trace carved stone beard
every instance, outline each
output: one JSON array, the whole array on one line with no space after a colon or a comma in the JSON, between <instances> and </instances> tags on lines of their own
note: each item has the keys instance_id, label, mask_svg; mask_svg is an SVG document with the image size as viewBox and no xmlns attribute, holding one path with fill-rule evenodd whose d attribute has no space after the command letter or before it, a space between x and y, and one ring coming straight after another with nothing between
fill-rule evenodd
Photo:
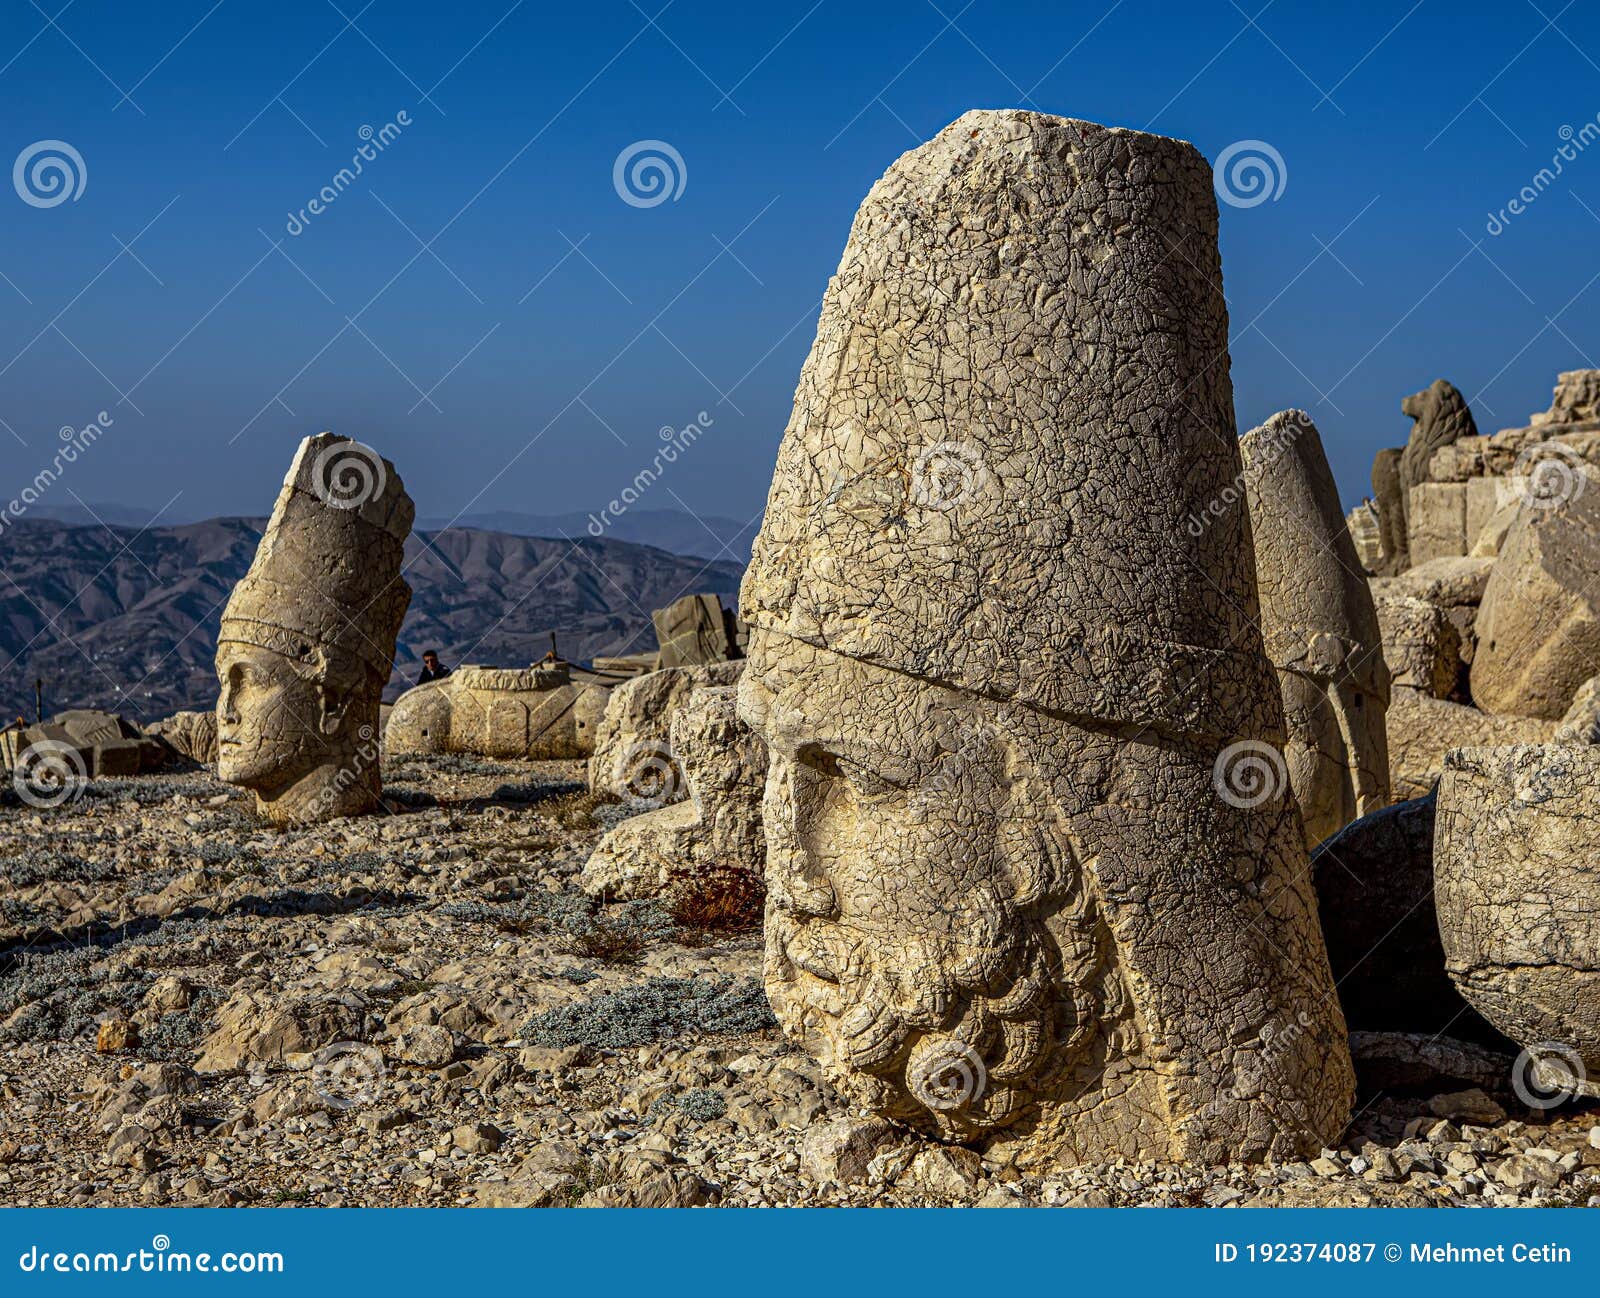
<instances>
[{"instance_id":1,"label":"carved stone beard","mask_svg":"<svg viewBox=\"0 0 1600 1298\"><path fill-rule=\"evenodd\" d=\"M1031 712L830 656L792 641L764 637L741 686L741 709L770 742L763 818L767 841L767 990L781 1025L821 1060L839 1089L879 1112L941 1139L972 1140L1017 1123L1073 1069L1123 1006L1110 937L1086 881L1087 866L1048 776L1059 763L1052 739L1080 751L1107 741L1053 734L1062 727ZM822 664L846 675L843 682L816 673ZM875 693L882 707L859 706Z\"/></svg>"},{"instance_id":2,"label":"carved stone beard","mask_svg":"<svg viewBox=\"0 0 1600 1298\"><path fill-rule=\"evenodd\" d=\"M765 632L756 634L740 685L739 715L768 741L769 763L762 818L767 841L767 991L781 1026L823 1063L831 1081L856 1103L942 1139L983 1140L987 1156L1025 1168L1153 1155L1211 1162L1297 1155L1334 1137L1348 1116L1353 1079L1309 885L1299 812L1287 790L1270 806L1247 808L1220 795L1214 744L1095 725L999 702ZM1290 1021L1301 1025L1288 1049L1266 1056L1265 1037Z\"/></svg>"},{"instance_id":3,"label":"carved stone beard","mask_svg":"<svg viewBox=\"0 0 1600 1298\"><path fill-rule=\"evenodd\" d=\"M1016 1123L1081 1055L1123 1005L1111 965L1109 933L1097 921L1074 846L1059 826L1014 819L999 825L992 844L993 878L1014 883L1010 893L984 890L958 907L942 933L897 933L797 911L776 887L769 892L766 987L781 1025L814 1050L839 1088L885 1115L943 1140L972 1140Z\"/></svg>"},{"instance_id":4,"label":"carved stone beard","mask_svg":"<svg viewBox=\"0 0 1600 1298\"><path fill-rule=\"evenodd\" d=\"M254 788L258 813L280 828L299 827L334 818L366 814L374 810L380 802L380 749L376 725L363 724L355 728L349 742L329 749L314 767L277 785Z\"/></svg>"}]
</instances>

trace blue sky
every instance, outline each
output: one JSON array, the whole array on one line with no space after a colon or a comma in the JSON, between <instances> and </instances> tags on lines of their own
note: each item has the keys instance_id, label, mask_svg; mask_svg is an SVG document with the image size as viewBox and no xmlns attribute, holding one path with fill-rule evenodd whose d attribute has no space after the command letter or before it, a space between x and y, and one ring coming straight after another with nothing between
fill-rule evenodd
<instances>
[{"instance_id":1,"label":"blue sky","mask_svg":"<svg viewBox=\"0 0 1600 1298\"><path fill-rule=\"evenodd\" d=\"M745 518L759 510L822 292L862 195L891 161L970 107L1023 106L1189 138L1211 159L1241 139L1268 142L1287 176L1277 199L1221 213L1240 427L1294 404L1313 411L1348 502L1363 494L1373 452L1405 438L1399 399L1442 374L1464 389L1486 433L1545 408L1557 370L1600 364L1600 141L1491 235L1490 221L1600 109L1600 10L1572 4L1147 3L843 3L612 3L194 0L0 0L0 161L43 139L71 143L88 177L79 198L43 208L0 190L0 498L11 498L54 455L59 431L109 410L113 428L57 487L74 498L162 508L182 517L267 510L297 438L326 426L371 441L397 462L422 512L597 509L654 454L660 429L711 415L710 430L658 486L654 504ZM653 207L627 204L612 185L617 155L639 140L666 141L682 160L682 193ZM374 130L410 119L323 213L286 228Z\"/></svg>"}]
</instances>

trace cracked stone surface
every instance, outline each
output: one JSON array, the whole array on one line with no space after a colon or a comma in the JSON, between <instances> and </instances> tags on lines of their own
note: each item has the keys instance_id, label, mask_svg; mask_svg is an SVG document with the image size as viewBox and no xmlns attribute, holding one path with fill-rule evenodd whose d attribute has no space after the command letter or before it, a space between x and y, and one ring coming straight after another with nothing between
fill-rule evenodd
<instances>
[{"instance_id":1,"label":"cracked stone surface","mask_svg":"<svg viewBox=\"0 0 1600 1298\"><path fill-rule=\"evenodd\" d=\"M370 812L379 802L380 697L392 667L397 635L412 593L399 574L415 508L393 466L363 444L327 432L303 440L292 463L249 572L236 586L223 613L218 642L218 767L220 778L253 791L260 814L279 826Z\"/></svg>"},{"instance_id":2,"label":"cracked stone surface","mask_svg":"<svg viewBox=\"0 0 1600 1298\"><path fill-rule=\"evenodd\" d=\"M1533 1050L1545 1042L1575 1052L1589 1078L1600 1077L1600 749L1554 745L1459 749L1447 757L1438 795L1435 856L1437 908L1449 974L1468 1001L1510 1038Z\"/></svg>"},{"instance_id":3,"label":"cracked stone surface","mask_svg":"<svg viewBox=\"0 0 1600 1298\"><path fill-rule=\"evenodd\" d=\"M1308 847L1389 802L1389 763L1384 719L1390 696L1389 670L1373 596L1340 507L1338 491L1315 425L1306 411L1292 410L1279 413L1241 439L1244 475L1257 564L1262 632L1267 653L1277 669L1288 733L1285 752L1292 789L1301 809Z\"/></svg>"},{"instance_id":4,"label":"cracked stone surface","mask_svg":"<svg viewBox=\"0 0 1600 1298\"><path fill-rule=\"evenodd\" d=\"M759 898L766 849L760 814L768 760L761 740L735 716L735 686L696 688L672 714L669 730L671 750L682 771L688 800L658 807L622 822L602 839L585 867L579 883L589 895L624 900L734 887Z\"/></svg>"},{"instance_id":5,"label":"cracked stone surface","mask_svg":"<svg viewBox=\"0 0 1600 1298\"><path fill-rule=\"evenodd\" d=\"M1552 740L1557 724L1536 718L1496 717L1464 704L1431 697L1419 690L1395 688L1387 719L1391 769L1391 788L1394 799L1411 799L1425 796L1438 781L1444 769L1446 756L1452 749L1467 746L1538 744Z\"/></svg>"},{"instance_id":6,"label":"cracked stone surface","mask_svg":"<svg viewBox=\"0 0 1600 1298\"><path fill-rule=\"evenodd\" d=\"M1560 719L1571 706L1580 686L1600 672L1600 482L1577 488L1587 480L1577 476L1570 496L1549 498L1532 495L1525 499L1502 547L1487 584L1477 621L1478 646L1473 663L1473 694L1479 705L1492 713Z\"/></svg>"},{"instance_id":7,"label":"cracked stone surface","mask_svg":"<svg viewBox=\"0 0 1600 1298\"><path fill-rule=\"evenodd\" d=\"M1254 1159L1305 1151L1334 1136L1349 1114L1352 1070L1312 896L1300 817L1282 772L1283 708L1259 632L1255 570L1245 509L1214 507L1240 483L1210 170L1192 146L1160 137L1026 112L971 112L890 167L859 209L802 375L741 604L751 635L739 712L767 740L767 991L781 1024L855 1101L908 1127L984 1144L988 1156L1019 1166L1118 1157ZM1241 749L1272 778L1242 795L1222 774Z\"/></svg>"},{"instance_id":8,"label":"cracked stone surface","mask_svg":"<svg viewBox=\"0 0 1600 1298\"><path fill-rule=\"evenodd\" d=\"M740 660L693 667L664 668L624 682L613 688L597 728L593 753L587 764L587 780L591 791L625 799L641 800L659 805L682 800L686 795L682 770L672 751L670 728L673 715L698 689L735 685L745 665Z\"/></svg>"},{"instance_id":9,"label":"cracked stone surface","mask_svg":"<svg viewBox=\"0 0 1600 1298\"><path fill-rule=\"evenodd\" d=\"M558 663L511 669L464 664L454 669L448 678L412 687L397 699L383 729L385 751L397 754L461 753L501 759L552 760L586 757L593 753L595 739L611 690L586 674L575 676L569 664Z\"/></svg>"}]
</instances>

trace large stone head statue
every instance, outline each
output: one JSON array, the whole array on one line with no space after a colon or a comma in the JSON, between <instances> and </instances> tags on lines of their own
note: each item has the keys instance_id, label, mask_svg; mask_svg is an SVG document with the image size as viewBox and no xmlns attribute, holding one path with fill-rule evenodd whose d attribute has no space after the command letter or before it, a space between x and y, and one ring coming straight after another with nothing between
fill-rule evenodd
<instances>
[{"instance_id":1,"label":"large stone head statue","mask_svg":"<svg viewBox=\"0 0 1600 1298\"><path fill-rule=\"evenodd\" d=\"M363 444L324 432L301 442L250 570L235 588L223 615L218 645L218 769L221 779L254 790L260 812L277 825L304 823L373 810L379 798L379 702L391 669L397 635L412 593L399 574L415 509L392 465Z\"/></svg>"},{"instance_id":2,"label":"large stone head statue","mask_svg":"<svg viewBox=\"0 0 1600 1298\"><path fill-rule=\"evenodd\" d=\"M1262 630L1266 651L1278 672L1288 736L1285 753L1292 787L1302 813L1308 845L1314 846L1349 823L1388 804L1390 789L1386 721L1391 686L1373 595L1350 532L1317 428L1306 411L1280 411L1241 439L1246 492L1256 554Z\"/></svg>"},{"instance_id":3,"label":"large stone head statue","mask_svg":"<svg viewBox=\"0 0 1600 1298\"><path fill-rule=\"evenodd\" d=\"M1349 1111L1351 1068L1309 884L1298 813L1282 776L1283 710L1262 641L1234 421L1210 168L1187 143L1026 112L971 112L891 166L860 208L801 377L741 604L753 632L739 708L771 748L764 814L768 853L767 990L782 1025L821 1058L838 1086L879 1112L943 1138L988 1138L992 1155L1024 1161L1117 1157L1232 1159L1302 1152L1337 1134Z\"/></svg>"}]
</instances>

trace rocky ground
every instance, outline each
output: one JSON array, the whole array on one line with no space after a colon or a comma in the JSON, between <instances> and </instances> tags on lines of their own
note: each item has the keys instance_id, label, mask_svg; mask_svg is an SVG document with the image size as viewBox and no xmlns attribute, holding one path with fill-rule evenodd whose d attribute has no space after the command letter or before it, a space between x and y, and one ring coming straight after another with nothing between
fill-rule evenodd
<instances>
[{"instance_id":1,"label":"rocky ground","mask_svg":"<svg viewBox=\"0 0 1600 1298\"><path fill-rule=\"evenodd\" d=\"M1265 1168L1095 1167L1018 1180L968 1151L925 1144L847 1108L807 1057L780 1038L760 990L760 937L646 903L595 907L572 882L598 836L633 809L586 793L579 763L507 763L427 757L385 767L392 814L280 835L255 823L246 799L205 772L97 782L59 810L25 806L7 789L0 807L0 1204L632 1205L884 1204L901 1205L1600 1204L1600 1109L1506 1112L1483 1094L1368 1096L1343 1145L1310 1162Z\"/></svg>"}]
</instances>

